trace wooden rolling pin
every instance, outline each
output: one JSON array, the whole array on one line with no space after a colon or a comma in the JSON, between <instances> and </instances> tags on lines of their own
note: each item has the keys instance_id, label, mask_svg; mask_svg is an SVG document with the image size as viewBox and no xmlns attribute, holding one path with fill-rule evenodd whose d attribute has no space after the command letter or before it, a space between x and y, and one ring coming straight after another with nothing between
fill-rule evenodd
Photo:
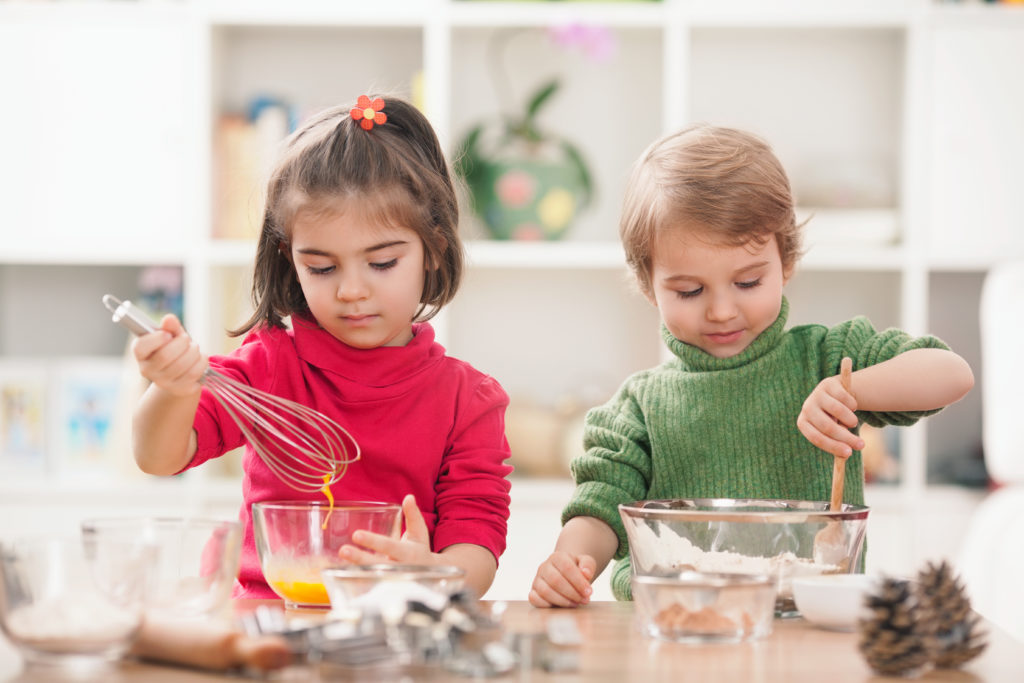
<instances>
[{"instance_id":1,"label":"wooden rolling pin","mask_svg":"<svg viewBox=\"0 0 1024 683\"><path fill-rule=\"evenodd\" d=\"M249 636L223 623L212 621L175 620L146 618L130 654L141 659L187 666L215 671L242 669L268 671L282 668L291 663L291 653L287 642L283 637L275 635Z\"/></svg>"}]
</instances>

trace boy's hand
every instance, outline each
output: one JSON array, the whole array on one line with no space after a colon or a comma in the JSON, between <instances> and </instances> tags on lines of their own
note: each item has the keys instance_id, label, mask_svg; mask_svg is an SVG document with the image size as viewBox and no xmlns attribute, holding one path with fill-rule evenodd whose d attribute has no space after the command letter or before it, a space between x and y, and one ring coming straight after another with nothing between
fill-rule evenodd
<instances>
[{"instance_id":1,"label":"boy's hand","mask_svg":"<svg viewBox=\"0 0 1024 683\"><path fill-rule=\"evenodd\" d=\"M356 545L346 544L339 549L339 556L342 560L356 564L370 564L384 562L412 564L421 565L442 564L439 554L431 553L429 531L413 495L409 494L402 500L402 509L406 530L400 539L363 530L354 531L352 539Z\"/></svg>"},{"instance_id":2,"label":"boy's hand","mask_svg":"<svg viewBox=\"0 0 1024 683\"><path fill-rule=\"evenodd\" d=\"M555 550L539 567L531 588L528 599L534 607L573 607L588 603L592 592L591 582L596 572L596 560L587 554L573 555L567 552Z\"/></svg>"},{"instance_id":3,"label":"boy's hand","mask_svg":"<svg viewBox=\"0 0 1024 683\"><path fill-rule=\"evenodd\" d=\"M854 450L861 450L865 447L864 441L850 430L856 427L858 422L855 412L857 408L857 402L852 392L844 387L839 375L826 378L820 382L806 399L797 420L797 425L800 431L812 444L836 457L848 458ZM848 364L849 360L844 358L843 362Z\"/></svg>"},{"instance_id":4,"label":"boy's hand","mask_svg":"<svg viewBox=\"0 0 1024 683\"><path fill-rule=\"evenodd\" d=\"M188 335L178 318L172 315L166 315L161 321L159 330L135 338L132 343L132 351L138 363L141 374L165 391L175 396L184 397L196 394L201 390L200 380L208 365L207 359L201 354L197 343Z\"/></svg>"}]
</instances>

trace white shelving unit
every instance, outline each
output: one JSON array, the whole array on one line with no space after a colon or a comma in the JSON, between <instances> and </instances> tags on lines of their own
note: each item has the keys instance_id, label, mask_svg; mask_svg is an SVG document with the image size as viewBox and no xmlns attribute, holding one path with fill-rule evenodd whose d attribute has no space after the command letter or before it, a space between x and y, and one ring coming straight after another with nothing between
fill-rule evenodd
<instances>
[{"instance_id":1,"label":"white shelving unit","mask_svg":"<svg viewBox=\"0 0 1024 683\"><path fill-rule=\"evenodd\" d=\"M178 265L183 271L186 322L205 350L217 353L232 345L221 330L236 325L247 294L253 243L214 239L215 175L211 160L217 118L264 94L283 98L303 113L373 90L417 94L449 151L470 125L499 111L487 50L506 35L507 100L521 103L533 87L556 73L564 84L542 120L581 146L597 181L597 201L561 243L490 242L467 210L465 224L470 268L463 291L435 323L448 350L496 376L516 399L552 406L568 397L602 400L630 372L656 364L662 357L655 310L630 290L617 237L617 211L630 162L659 134L698 119L751 128L771 141L790 172L803 215L811 215L806 256L789 289L793 322L833 323L858 314L917 333L932 332L948 340L979 369L977 298L985 271L999 260L1024 257L1024 134L1024 84L1015 69L1024 59L1024 11L1003 7L897 0L844 1L668 0L656 3L537 3L388 0L374 2L201 0L10 2L0 4L0 207L0 358L123 353L124 337L118 329L84 333L104 325L98 295L152 264ZM901 483L872 493L896 516L922 509L934 492L935 462L963 463L980 442L980 391L919 427L900 431ZM617 55L600 65L549 42L543 29L576 22L609 28L618 42ZM232 486L199 471L181 478L194 509L235 503ZM915 561L923 546L901 547L900 566ZM145 485L129 477L121 489ZM921 518L903 517L916 530Z\"/></svg>"}]
</instances>

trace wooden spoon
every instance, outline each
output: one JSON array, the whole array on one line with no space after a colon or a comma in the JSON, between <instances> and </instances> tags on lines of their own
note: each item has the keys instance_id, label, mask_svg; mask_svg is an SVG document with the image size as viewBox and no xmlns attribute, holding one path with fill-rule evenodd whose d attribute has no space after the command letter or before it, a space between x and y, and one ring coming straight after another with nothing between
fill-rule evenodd
<instances>
[{"instance_id":1,"label":"wooden spoon","mask_svg":"<svg viewBox=\"0 0 1024 683\"><path fill-rule=\"evenodd\" d=\"M833 520L817 533L814 540L813 554L815 563L839 566L838 572L846 572L849 567L846 538L840 521ZM845 477L846 458L835 456L833 464L833 473L829 511L841 511ZM840 378L843 388L850 392L852 361L848 356L841 360Z\"/></svg>"}]
</instances>

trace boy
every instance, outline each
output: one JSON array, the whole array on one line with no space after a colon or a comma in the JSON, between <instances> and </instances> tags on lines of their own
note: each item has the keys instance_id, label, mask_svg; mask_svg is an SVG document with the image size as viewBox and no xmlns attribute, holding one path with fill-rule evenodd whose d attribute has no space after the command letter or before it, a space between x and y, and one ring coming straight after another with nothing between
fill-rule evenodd
<instances>
[{"instance_id":1,"label":"boy","mask_svg":"<svg viewBox=\"0 0 1024 683\"><path fill-rule=\"evenodd\" d=\"M648 148L635 165L627 189L620 229L628 263L643 294L660 310L663 338L674 357L660 366L633 374L607 403L587 413L583 454L571 464L577 487L562 515L563 527L553 552L539 567L528 598L537 607L581 605L589 601L592 581L614 557L612 588L617 599L631 599L628 546L617 505L646 499L727 497L827 500L834 456L848 458L845 502L863 504L863 471L858 452L865 445L855 431L860 419L872 425L908 425L963 397L974 384L968 364L933 336L914 338L896 328L879 332L862 316L830 328L813 324L785 330L789 304L782 294L799 258L802 226L796 223L788 178L769 146L759 138L739 130L701 125L666 136ZM852 357L854 370L848 392L837 377L842 358Z\"/></svg>"}]
</instances>

